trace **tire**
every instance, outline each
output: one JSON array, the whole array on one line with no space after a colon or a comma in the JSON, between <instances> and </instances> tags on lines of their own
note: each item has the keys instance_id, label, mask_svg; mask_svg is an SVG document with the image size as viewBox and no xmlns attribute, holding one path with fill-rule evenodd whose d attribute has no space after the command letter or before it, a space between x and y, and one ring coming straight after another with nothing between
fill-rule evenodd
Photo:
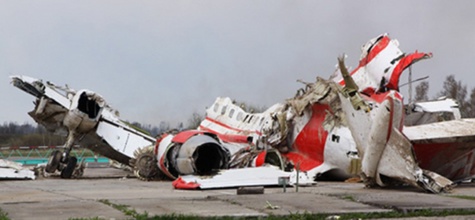
<instances>
[{"instance_id":1,"label":"tire","mask_svg":"<svg viewBox=\"0 0 475 220\"><path fill-rule=\"evenodd\" d=\"M54 173L58 168L60 164L61 156L61 152L58 150L54 150L51 154L46 165L45 170L48 173Z\"/></svg>"},{"instance_id":2,"label":"tire","mask_svg":"<svg viewBox=\"0 0 475 220\"><path fill-rule=\"evenodd\" d=\"M61 171L61 178L68 179L69 179L73 176L72 175L77 163L77 158L75 157L70 157L65 168Z\"/></svg>"}]
</instances>

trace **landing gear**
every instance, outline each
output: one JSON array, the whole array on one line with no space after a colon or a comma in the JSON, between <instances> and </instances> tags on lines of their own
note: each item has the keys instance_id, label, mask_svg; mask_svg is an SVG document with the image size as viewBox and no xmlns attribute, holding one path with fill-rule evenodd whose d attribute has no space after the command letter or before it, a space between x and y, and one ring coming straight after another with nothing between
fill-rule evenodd
<instances>
[{"instance_id":1,"label":"landing gear","mask_svg":"<svg viewBox=\"0 0 475 220\"><path fill-rule=\"evenodd\" d=\"M77 158L75 157L71 157L70 154L73 145L72 144L74 139L74 135L69 135L68 140L65 145L66 148L63 153L58 150L54 150L49 158L45 168L45 172L50 173L55 173L56 171L57 170L61 172L61 178L67 179L71 178L73 174L77 164Z\"/></svg>"},{"instance_id":2,"label":"landing gear","mask_svg":"<svg viewBox=\"0 0 475 220\"><path fill-rule=\"evenodd\" d=\"M66 165L61 171L61 178L70 179L73 173L77 163L77 158L75 157L69 157L69 158Z\"/></svg>"},{"instance_id":3,"label":"landing gear","mask_svg":"<svg viewBox=\"0 0 475 220\"><path fill-rule=\"evenodd\" d=\"M77 164L77 158L73 156L73 157L69 156L69 151L67 150L63 153L62 153L58 150L54 150L51 154L45 167L45 172L50 173L55 173L56 171L57 170L61 172L61 178L67 179L71 178L73 174Z\"/></svg>"},{"instance_id":4,"label":"landing gear","mask_svg":"<svg viewBox=\"0 0 475 220\"><path fill-rule=\"evenodd\" d=\"M46 165L45 170L48 173L53 173L59 168L61 160L61 152L57 150L56 150L51 153L51 154Z\"/></svg>"},{"instance_id":5,"label":"landing gear","mask_svg":"<svg viewBox=\"0 0 475 220\"><path fill-rule=\"evenodd\" d=\"M60 152L59 150L54 150L51 154L49 158L45 168L45 172L50 173L54 173L57 171L55 170L61 171L61 178L65 178L69 179L72 175L74 170L77 163L77 158L75 157L71 157L69 156L72 148L72 138L67 137L69 138L65 146L67 146L64 152Z\"/></svg>"}]
</instances>

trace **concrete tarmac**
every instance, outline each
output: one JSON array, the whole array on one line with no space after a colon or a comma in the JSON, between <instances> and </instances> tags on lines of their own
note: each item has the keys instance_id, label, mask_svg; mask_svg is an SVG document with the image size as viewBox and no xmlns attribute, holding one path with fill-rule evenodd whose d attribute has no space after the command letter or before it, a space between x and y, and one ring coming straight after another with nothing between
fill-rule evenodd
<instances>
[{"instance_id":1,"label":"concrete tarmac","mask_svg":"<svg viewBox=\"0 0 475 220\"><path fill-rule=\"evenodd\" d=\"M124 208L135 213L142 214L147 213L149 217L160 215L190 215L207 217L214 216L253 216L286 215L298 213L325 213L331 215L338 215L346 213L361 213L400 211L405 212L430 209L432 210L475 209L475 200L457 197L463 196L475 199L475 183L465 183L455 188L451 193L438 195L425 193L418 189L410 187L394 189L367 189L360 183L328 182L320 182L316 185L307 187L300 187L298 192L293 188L287 188L285 194L282 188L277 187L265 188L263 194L253 194L237 195L237 189L199 190L175 190L169 181L144 182L132 177L130 172L109 168L87 168L83 178L66 180L55 176L34 180L0 181L0 208L7 213L10 219L61 219L84 218L119 219L133 219L133 217L124 213ZM475 215L469 216L450 216L445 219L475 219ZM415 219L439 219L436 217L419 217Z\"/></svg>"}]
</instances>

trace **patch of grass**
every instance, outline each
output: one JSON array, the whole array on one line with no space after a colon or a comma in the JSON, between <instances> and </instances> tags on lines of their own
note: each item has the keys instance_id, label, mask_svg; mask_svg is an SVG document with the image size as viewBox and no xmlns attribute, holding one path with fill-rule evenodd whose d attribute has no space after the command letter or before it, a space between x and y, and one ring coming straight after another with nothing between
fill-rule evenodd
<instances>
[{"instance_id":1,"label":"patch of grass","mask_svg":"<svg viewBox=\"0 0 475 220\"><path fill-rule=\"evenodd\" d=\"M105 200L97 200L100 202L104 204L112 207L120 211L126 215L129 216L133 217L135 219L149 219L148 214L147 212L141 214L136 212L136 210L134 209L129 209L129 206L126 205L116 204L113 203L108 200L104 199Z\"/></svg>"},{"instance_id":2,"label":"patch of grass","mask_svg":"<svg viewBox=\"0 0 475 220\"><path fill-rule=\"evenodd\" d=\"M8 220L11 218L8 217L8 213L7 213L0 208L0 220Z\"/></svg>"},{"instance_id":3,"label":"patch of grass","mask_svg":"<svg viewBox=\"0 0 475 220\"><path fill-rule=\"evenodd\" d=\"M161 219L180 219L185 220L208 219L235 219L258 220L264 219L267 220L288 219L295 220L306 220L321 219L325 220L334 219L344 220L357 219L367 219L390 218L398 218L421 217L443 217L455 215L475 215L475 210L446 210L442 211L434 210L416 210L418 211L405 212L401 212L393 211L389 212L373 213L358 213L336 214L314 214L306 212L304 213L291 213L288 215L272 215L265 217L236 217L232 216L216 217L200 217L196 216L174 215L155 216L147 219L163 220Z\"/></svg>"},{"instance_id":4,"label":"patch of grass","mask_svg":"<svg viewBox=\"0 0 475 220\"><path fill-rule=\"evenodd\" d=\"M241 219L238 217L202 217L190 215L174 214L168 214L170 215L165 215L150 217L147 219L154 220L167 220L171 219L178 220L189 220L208 219L234 219L232 220ZM248 219L250 218L245 218ZM243 217L242 219L244 219Z\"/></svg>"},{"instance_id":5,"label":"patch of grass","mask_svg":"<svg viewBox=\"0 0 475 220\"><path fill-rule=\"evenodd\" d=\"M339 197L342 199L354 202L358 202L357 201L353 196L349 195L344 195L346 196Z\"/></svg>"},{"instance_id":6,"label":"patch of grass","mask_svg":"<svg viewBox=\"0 0 475 220\"><path fill-rule=\"evenodd\" d=\"M69 218L69 220L106 220L106 219L98 217L93 217L89 218Z\"/></svg>"},{"instance_id":7,"label":"patch of grass","mask_svg":"<svg viewBox=\"0 0 475 220\"><path fill-rule=\"evenodd\" d=\"M422 217L443 217L455 215L475 215L475 210L462 209L454 210L436 210L427 209L423 210L419 210L406 212L390 211L392 212L368 213L352 213L337 215L314 215L315 219L329 219L329 216L339 216L338 220L361 219L367 219L390 218L399 218ZM311 218L306 218L309 219Z\"/></svg>"},{"instance_id":8,"label":"patch of grass","mask_svg":"<svg viewBox=\"0 0 475 220\"><path fill-rule=\"evenodd\" d=\"M328 214L315 214L306 212L302 213L290 213L287 215L270 215L265 217L259 216L248 216L238 217L234 216L204 217L190 215L176 214L172 214L149 217L147 212L141 214L136 212L135 209L130 209L128 205L115 204L107 200L98 200L102 203L112 207L122 212L126 215L139 220L145 219L160 220L171 219L186 220L209 219L223 219L225 220L230 219L234 220L238 219L255 220L259 220L263 219L268 220L284 219L299 220L322 219L326 220L333 219L345 220L356 219L367 219L390 218L399 218L422 217L443 217L457 215L475 215L475 210L465 209L443 210L434 210L430 209L418 210L407 210L383 212L363 213ZM465 196L454 196L460 198L475 200L475 197ZM346 196L341 198L351 201L355 201L354 197L350 196ZM87 218L84 220L97 220L101 218Z\"/></svg>"},{"instance_id":9,"label":"patch of grass","mask_svg":"<svg viewBox=\"0 0 475 220\"><path fill-rule=\"evenodd\" d=\"M475 200L475 196L459 195L448 195L448 197L450 197L462 199L471 200Z\"/></svg>"}]
</instances>

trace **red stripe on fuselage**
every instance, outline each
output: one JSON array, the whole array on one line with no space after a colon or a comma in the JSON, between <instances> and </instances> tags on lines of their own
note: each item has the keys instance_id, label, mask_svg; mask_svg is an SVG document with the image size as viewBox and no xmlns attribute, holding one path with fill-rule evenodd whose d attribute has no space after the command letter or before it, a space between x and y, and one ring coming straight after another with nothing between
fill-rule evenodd
<instances>
[{"instance_id":1,"label":"red stripe on fuselage","mask_svg":"<svg viewBox=\"0 0 475 220\"><path fill-rule=\"evenodd\" d=\"M404 70L415 62L422 59L431 57L433 55L430 53L420 53L416 51L415 53L411 54L408 55L402 58L394 68L388 83L386 87L391 90L399 90L399 80L401 75Z\"/></svg>"},{"instance_id":2,"label":"red stripe on fuselage","mask_svg":"<svg viewBox=\"0 0 475 220\"><path fill-rule=\"evenodd\" d=\"M320 165L324 162L324 150L328 132L323 128L322 124L328 111L330 111L329 105L313 104L312 107L312 115L310 119L298 135L293 145L294 152L292 152L286 155L288 158L294 162L294 164L300 163L300 168L303 172L314 168Z\"/></svg>"},{"instance_id":3,"label":"red stripe on fuselage","mask_svg":"<svg viewBox=\"0 0 475 220\"><path fill-rule=\"evenodd\" d=\"M259 135L262 135L262 133L258 131L244 130L232 127L219 121L213 119L208 117L206 117L205 120L207 120L213 123L223 127L230 130L243 133L246 132L250 132L255 133ZM200 125L200 128L205 128L203 129L212 130L208 128Z\"/></svg>"}]
</instances>

